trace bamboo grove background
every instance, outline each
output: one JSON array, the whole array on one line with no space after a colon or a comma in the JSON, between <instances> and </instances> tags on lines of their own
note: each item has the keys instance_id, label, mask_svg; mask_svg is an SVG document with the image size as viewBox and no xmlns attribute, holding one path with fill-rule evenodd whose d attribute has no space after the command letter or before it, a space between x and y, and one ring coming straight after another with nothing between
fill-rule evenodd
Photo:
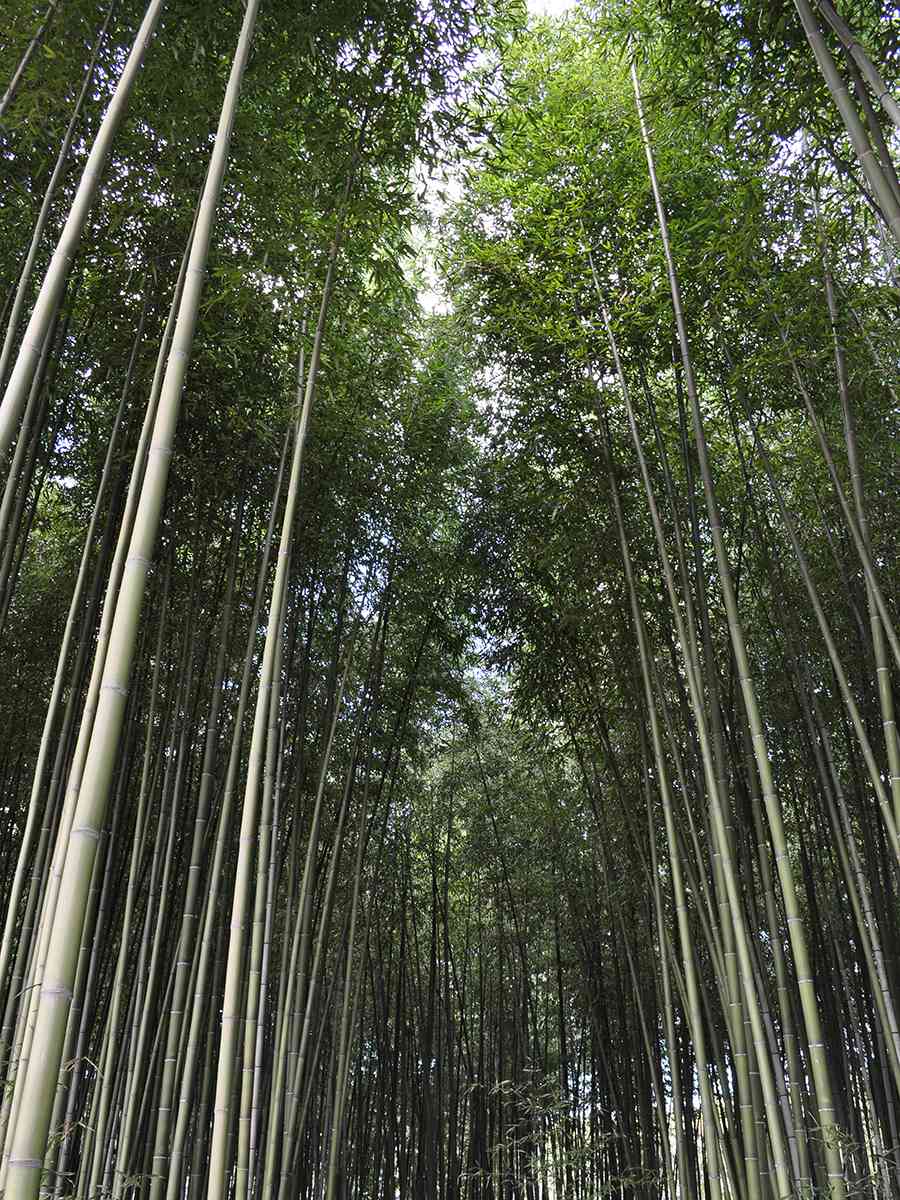
<instances>
[{"instance_id":1,"label":"bamboo grove background","mask_svg":"<svg viewBox=\"0 0 900 1200\"><path fill-rule=\"evenodd\" d=\"M897 13L873 0L587 2L554 21L486 0L151 1L7 0L0 8L0 914L0 1192L3 1196L503 1200L759 1200L900 1195L900 987L896 583L898 369Z\"/></svg>"}]
</instances>

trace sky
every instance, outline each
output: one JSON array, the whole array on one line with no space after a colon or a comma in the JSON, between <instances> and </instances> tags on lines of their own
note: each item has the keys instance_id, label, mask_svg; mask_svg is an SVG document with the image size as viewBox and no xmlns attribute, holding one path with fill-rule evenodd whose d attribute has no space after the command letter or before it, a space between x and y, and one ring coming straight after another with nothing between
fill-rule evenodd
<instances>
[{"instance_id":1,"label":"sky","mask_svg":"<svg viewBox=\"0 0 900 1200\"><path fill-rule=\"evenodd\" d=\"M558 15L573 6L574 0L527 0L527 6L530 13L543 15Z\"/></svg>"}]
</instances>

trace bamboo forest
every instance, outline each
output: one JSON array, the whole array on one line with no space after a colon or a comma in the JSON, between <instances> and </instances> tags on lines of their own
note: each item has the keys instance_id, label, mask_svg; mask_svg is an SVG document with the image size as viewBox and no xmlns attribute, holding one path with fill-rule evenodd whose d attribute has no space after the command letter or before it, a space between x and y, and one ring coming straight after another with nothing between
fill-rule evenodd
<instances>
[{"instance_id":1,"label":"bamboo forest","mask_svg":"<svg viewBox=\"0 0 900 1200\"><path fill-rule=\"evenodd\" d=\"M894 568L900 515L900 7L872 0L0 0L0 1198L12 1200L881 1200L900 1197L900 577Z\"/></svg>"}]
</instances>

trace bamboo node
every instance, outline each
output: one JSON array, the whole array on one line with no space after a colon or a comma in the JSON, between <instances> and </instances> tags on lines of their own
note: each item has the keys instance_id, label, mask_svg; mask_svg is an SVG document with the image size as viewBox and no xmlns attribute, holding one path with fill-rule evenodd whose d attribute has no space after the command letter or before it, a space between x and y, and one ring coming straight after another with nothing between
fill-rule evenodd
<instances>
[{"instance_id":1,"label":"bamboo node","mask_svg":"<svg viewBox=\"0 0 900 1200\"><path fill-rule=\"evenodd\" d=\"M57 997L62 997L71 1000L73 995L71 989L61 985L57 986L51 985L41 986L40 996L47 996L52 998Z\"/></svg>"},{"instance_id":2,"label":"bamboo node","mask_svg":"<svg viewBox=\"0 0 900 1200\"><path fill-rule=\"evenodd\" d=\"M81 835L88 837L96 841L98 841L100 837L100 831L92 827L84 825L73 827L72 832L72 836Z\"/></svg>"}]
</instances>

